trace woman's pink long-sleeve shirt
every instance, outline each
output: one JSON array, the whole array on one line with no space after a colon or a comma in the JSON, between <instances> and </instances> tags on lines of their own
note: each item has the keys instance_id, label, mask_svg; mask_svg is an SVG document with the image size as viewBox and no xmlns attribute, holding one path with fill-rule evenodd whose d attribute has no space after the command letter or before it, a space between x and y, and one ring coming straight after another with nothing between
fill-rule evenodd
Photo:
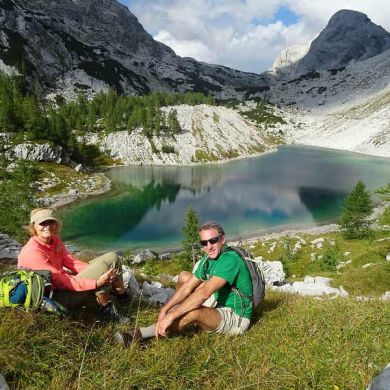
<instances>
[{"instance_id":1,"label":"woman's pink long-sleeve shirt","mask_svg":"<svg viewBox=\"0 0 390 390\"><path fill-rule=\"evenodd\" d=\"M37 236L33 236L22 249L18 257L18 268L27 268L33 270L47 270L51 271L52 277L53 288L57 289L79 291L84 291L96 289L96 279L91 279L81 278L76 275L69 274L63 267L65 267L73 273L76 274L85 269L88 265L69 254L60 238L54 235L51 244L47 244L40 240Z\"/></svg>"}]
</instances>

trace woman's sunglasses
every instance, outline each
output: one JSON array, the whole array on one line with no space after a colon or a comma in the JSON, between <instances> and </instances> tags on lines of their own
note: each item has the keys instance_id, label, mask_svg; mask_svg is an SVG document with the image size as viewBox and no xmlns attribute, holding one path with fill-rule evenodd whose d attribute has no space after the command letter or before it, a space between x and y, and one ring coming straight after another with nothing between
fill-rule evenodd
<instances>
[{"instance_id":1,"label":"woman's sunglasses","mask_svg":"<svg viewBox=\"0 0 390 390\"><path fill-rule=\"evenodd\" d=\"M200 240L200 244L205 247L209 242L212 245L217 243L220 239L222 236L223 235L219 235L219 236L211 238L207 240Z\"/></svg>"}]
</instances>

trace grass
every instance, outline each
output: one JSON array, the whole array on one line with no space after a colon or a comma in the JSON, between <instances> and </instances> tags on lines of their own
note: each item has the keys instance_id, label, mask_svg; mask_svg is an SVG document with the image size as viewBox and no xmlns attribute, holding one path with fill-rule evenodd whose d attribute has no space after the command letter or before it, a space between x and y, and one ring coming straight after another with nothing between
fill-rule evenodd
<instances>
[{"instance_id":1,"label":"grass","mask_svg":"<svg viewBox=\"0 0 390 390\"><path fill-rule=\"evenodd\" d=\"M300 280L307 275L324 276L333 278L332 286L337 287L341 285L353 296L370 296L377 297L383 295L386 291L390 291L390 262L385 260L390 244L390 232L383 230L377 230L373 238L362 240L347 240L339 233L332 233L317 235L310 235L300 234L296 236L284 237L257 242L251 250L255 256L263 256L265 260L283 260L287 258L291 281ZM332 243L337 246L336 257L337 263L351 261L340 269L336 273L324 268L323 260ZM322 248L312 247L311 241L321 237L326 239ZM290 262L287 254L282 251L286 239L291 241ZM292 252L294 246L299 240L298 236L303 239L305 243L296 252ZM367 268L361 267L369 263L373 264Z\"/></svg>"},{"instance_id":2,"label":"grass","mask_svg":"<svg viewBox=\"0 0 390 390\"><path fill-rule=\"evenodd\" d=\"M68 166L54 163L40 163L39 166L40 173L39 178L39 183L51 183L51 185L44 187L43 195L48 196L57 195L61 193L67 193L70 189L74 189L84 193L88 187L87 182L93 181L95 189L96 190L102 189L105 183L105 179L102 175L80 172L78 172Z\"/></svg>"},{"instance_id":3,"label":"grass","mask_svg":"<svg viewBox=\"0 0 390 390\"><path fill-rule=\"evenodd\" d=\"M154 340L145 348L133 343L129 349L121 349L111 340L115 326L102 327L77 319L61 320L49 315L4 310L0 319L0 370L12 388L50 388L89 389L95 388L180 389L315 389L364 389L371 380L372 376L383 368L390 359L390 327L389 304L381 301L360 302L350 299L325 299L320 301L268 292L262 313L257 312L255 322L247 333L239 337L230 337L197 332L193 329L181 336L162 340ZM128 315L140 324L149 324L157 313L157 309L145 306L138 310L138 305L135 301L128 309Z\"/></svg>"},{"instance_id":4,"label":"grass","mask_svg":"<svg viewBox=\"0 0 390 390\"><path fill-rule=\"evenodd\" d=\"M113 334L120 326L100 326L93 322L93 313L86 309L65 320L43 313L26 313L16 310L2 309L0 319L0 370L12 388L45 389L84 389L107 388L142 389L217 389L346 390L365 389L372 379L390 360L390 302L375 298L390 290L390 263L384 260L390 243L389 232L380 229L372 238L365 240L346 240L338 233L315 235L299 235L305 242L293 255L292 250L299 239L293 236L257 242L250 250L256 255L263 255L267 260L283 258L291 261L292 280L297 280L308 274L333 277L335 286L342 285L351 295L346 298L328 298L314 299L267 290L261 309L256 309L252 326L244 335L237 337L210 334L191 328L184 335L151 341L146 347L134 343L127 349L120 348L113 340ZM156 319L159 308L135 301L130 304L119 306L121 312L131 318L133 325L148 325ZM176 274L188 265L179 255L171 260L147 263L137 267L136 271L150 274L152 279L158 279L160 274ZM321 257L333 241L337 247L335 252L341 261L353 260L337 272L326 270L321 266ZM322 248L312 248L312 241L321 237L326 240ZM373 296L372 300L355 300L358 295ZM374 264L365 269L361 266L368 263ZM314 251L318 256L314 261L311 255Z\"/></svg>"}]
</instances>

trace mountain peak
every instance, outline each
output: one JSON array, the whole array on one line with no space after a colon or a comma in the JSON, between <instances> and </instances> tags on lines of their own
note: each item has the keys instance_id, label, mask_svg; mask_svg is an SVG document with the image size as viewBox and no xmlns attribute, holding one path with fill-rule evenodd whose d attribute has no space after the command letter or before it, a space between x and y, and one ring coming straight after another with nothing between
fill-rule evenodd
<instances>
[{"instance_id":1,"label":"mountain peak","mask_svg":"<svg viewBox=\"0 0 390 390\"><path fill-rule=\"evenodd\" d=\"M334 14L330 19L326 27L312 43L308 53L298 62L296 70L296 74L303 74L315 70L333 69L348 65L351 62L362 61L379 54L390 48L390 33L378 25L374 23L363 13L356 11L343 9Z\"/></svg>"}]
</instances>

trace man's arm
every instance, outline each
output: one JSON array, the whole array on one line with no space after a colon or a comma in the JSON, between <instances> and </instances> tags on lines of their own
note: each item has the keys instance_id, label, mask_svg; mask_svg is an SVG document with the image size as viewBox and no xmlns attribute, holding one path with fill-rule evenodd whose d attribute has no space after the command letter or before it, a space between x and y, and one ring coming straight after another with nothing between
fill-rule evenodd
<instances>
[{"instance_id":1,"label":"man's arm","mask_svg":"<svg viewBox=\"0 0 390 390\"><path fill-rule=\"evenodd\" d=\"M178 318L189 312L202 306L203 303L216 291L222 288L227 282L226 280L220 277L216 276L212 276L209 280L205 282L197 289L188 295L187 298L177 305L161 319L159 319L156 325L156 335L166 336L168 327Z\"/></svg>"},{"instance_id":2,"label":"man's arm","mask_svg":"<svg viewBox=\"0 0 390 390\"><path fill-rule=\"evenodd\" d=\"M189 280L179 287L171 298L161 309L159 314L158 321L164 318L169 311L170 310L185 300L200 284L205 282L192 275Z\"/></svg>"}]
</instances>

